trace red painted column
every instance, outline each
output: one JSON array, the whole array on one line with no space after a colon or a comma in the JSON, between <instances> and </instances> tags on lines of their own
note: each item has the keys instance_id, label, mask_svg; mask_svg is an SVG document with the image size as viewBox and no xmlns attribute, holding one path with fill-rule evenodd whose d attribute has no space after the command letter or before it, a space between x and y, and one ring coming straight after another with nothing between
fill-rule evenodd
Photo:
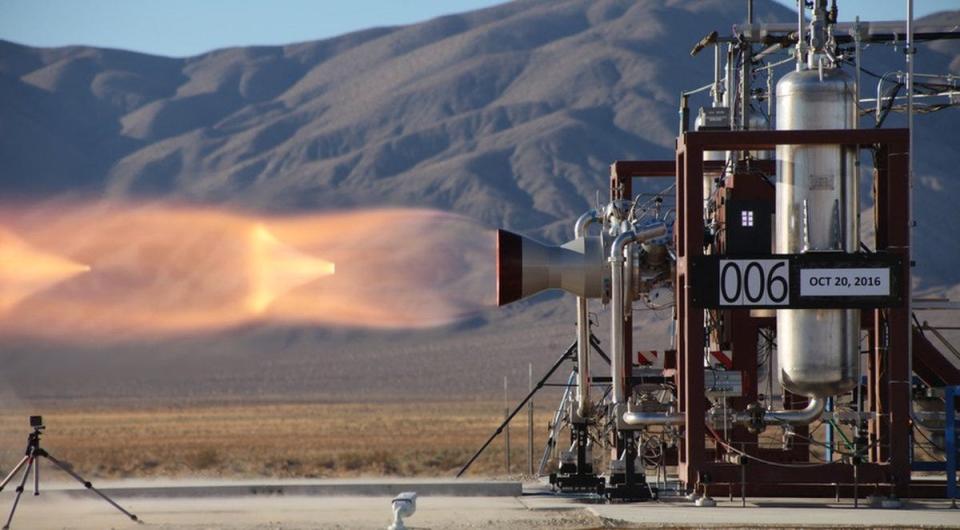
<instances>
[{"instance_id":1,"label":"red painted column","mask_svg":"<svg viewBox=\"0 0 960 530\"><path fill-rule=\"evenodd\" d=\"M903 261L901 276L904 280L903 290L904 306L888 310L889 347L887 365L890 376L888 386L889 402L889 459L892 477L897 483L896 491L899 496L907 496L910 476L909 460L911 419L909 414L911 395L911 374L909 368L909 342L911 338L911 319L906 301L911 298L910 273L910 249L909 156L905 133L903 142L890 143L888 157L888 193L882 206L886 217L884 229L887 237L887 250L900 256Z\"/></svg>"},{"instance_id":2,"label":"red painted column","mask_svg":"<svg viewBox=\"0 0 960 530\"><path fill-rule=\"evenodd\" d=\"M683 138L684 154L682 178L676 184L683 189L683 207L682 220L684 226L681 243L683 277L679 293L685 309L684 319L679 322L683 339L683 349L680 354L685 362L682 391L685 398L685 439L684 456L686 467L680 478L690 485L695 485L699 480L705 452L704 440L705 434L704 418L705 412L703 360L704 344L704 325L703 308L694 302L690 262L703 253L704 228L702 207L703 149L697 140L697 133L686 133Z\"/></svg>"}]
</instances>

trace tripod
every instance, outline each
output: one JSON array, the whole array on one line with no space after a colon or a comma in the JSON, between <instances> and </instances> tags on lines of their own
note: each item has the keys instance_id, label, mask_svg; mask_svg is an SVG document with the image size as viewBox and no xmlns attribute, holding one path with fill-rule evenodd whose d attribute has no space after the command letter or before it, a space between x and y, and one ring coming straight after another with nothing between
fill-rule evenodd
<instances>
[{"instance_id":1,"label":"tripod","mask_svg":"<svg viewBox=\"0 0 960 530\"><path fill-rule=\"evenodd\" d=\"M541 389L547 385L547 381L564 362L569 359L575 359L578 345L576 339L556 361L530 392L526 396L514 409L499 426L480 448L458 472L456 476L457 478L461 477L494 440L498 436L499 436L510 422L534 396ZM605 353L599 349L599 342L591 332L590 337L590 343L599 354L609 363L609 359ZM556 443L552 438L548 443Z\"/></svg>"},{"instance_id":2,"label":"tripod","mask_svg":"<svg viewBox=\"0 0 960 530\"><path fill-rule=\"evenodd\" d=\"M34 430L28 436L28 442L25 455L0 484L1 492L21 468L25 468L22 477L16 490L16 496L3 530L9 530L13 518L31 471L33 471L35 496L40 495L39 482L39 458L42 457L48 460L109 503L132 520L141 523L137 516L127 511L75 472L67 465L51 455L44 449L40 447L40 437L44 427L38 417L31 417L31 424Z\"/></svg>"}]
</instances>

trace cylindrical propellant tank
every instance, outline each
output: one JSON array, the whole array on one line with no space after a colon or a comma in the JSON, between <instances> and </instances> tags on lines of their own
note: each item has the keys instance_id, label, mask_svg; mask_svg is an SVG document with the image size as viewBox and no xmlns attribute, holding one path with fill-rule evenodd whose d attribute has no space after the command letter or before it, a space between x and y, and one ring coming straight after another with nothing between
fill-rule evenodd
<instances>
[{"instance_id":1,"label":"cylindrical propellant tank","mask_svg":"<svg viewBox=\"0 0 960 530\"><path fill-rule=\"evenodd\" d=\"M831 252L855 252L859 246L858 195L855 173L855 150L837 145L783 145L777 147L778 175L776 190L776 253ZM818 397L840 394L855 388L859 346L859 310L786 309L777 311L777 345L781 384L791 392ZM776 126L777 130L853 129L856 118L854 83L850 77L838 69L812 69L788 73L776 85Z\"/></svg>"}]
</instances>

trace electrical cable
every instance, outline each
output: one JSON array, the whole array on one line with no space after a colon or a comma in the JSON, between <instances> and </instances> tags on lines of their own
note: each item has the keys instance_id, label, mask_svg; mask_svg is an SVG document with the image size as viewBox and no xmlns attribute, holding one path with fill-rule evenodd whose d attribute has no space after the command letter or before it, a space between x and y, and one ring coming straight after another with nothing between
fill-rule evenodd
<instances>
[{"instance_id":1,"label":"electrical cable","mask_svg":"<svg viewBox=\"0 0 960 530\"><path fill-rule=\"evenodd\" d=\"M854 449L854 445L849 439L840 427L833 421L835 420L830 419L829 422L831 424L841 437L847 449Z\"/></svg>"},{"instance_id":2,"label":"electrical cable","mask_svg":"<svg viewBox=\"0 0 960 530\"><path fill-rule=\"evenodd\" d=\"M887 91L886 97L890 97L887 103L881 103L880 113L877 117L875 127L877 128L881 128L885 120L894 107L895 100L900 91L904 86L904 82L897 82L892 89Z\"/></svg>"},{"instance_id":3,"label":"electrical cable","mask_svg":"<svg viewBox=\"0 0 960 530\"><path fill-rule=\"evenodd\" d=\"M745 458L776 467L791 468L809 468L829 466L833 463L794 464L775 462L763 459L746 453L730 445L718 437L716 436L715 441L729 450L738 454L739 454Z\"/></svg>"},{"instance_id":4,"label":"electrical cable","mask_svg":"<svg viewBox=\"0 0 960 530\"><path fill-rule=\"evenodd\" d=\"M834 453L849 457L855 457L863 455L866 451L879 443L880 442L874 442L874 443L864 447L861 451L852 453L846 452L832 447L824 443L805 436L794 433L790 433L791 436L802 439L811 444L830 449L832 449Z\"/></svg>"},{"instance_id":5,"label":"electrical cable","mask_svg":"<svg viewBox=\"0 0 960 530\"><path fill-rule=\"evenodd\" d=\"M919 433L932 447L941 452L946 452L945 449L936 444L919 429L915 429L914 432Z\"/></svg>"}]
</instances>

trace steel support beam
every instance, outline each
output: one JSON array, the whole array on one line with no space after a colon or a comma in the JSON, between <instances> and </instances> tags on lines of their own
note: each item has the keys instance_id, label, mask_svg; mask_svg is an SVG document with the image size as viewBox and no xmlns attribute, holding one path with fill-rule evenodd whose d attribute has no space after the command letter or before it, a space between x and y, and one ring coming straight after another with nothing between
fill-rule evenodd
<instances>
[{"instance_id":1,"label":"steel support beam","mask_svg":"<svg viewBox=\"0 0 960 530\"><path fill-rule=\"evenodd\" d=\"M691 279L688 274L690 259L703 254L704 230L702 207L702 179L705 172L704 150L770 150L781 144L809 145L822 144L877 147L879 153L875 178L878 248L904 256L904 298L909 297L909 207L907 203L907 131L903 129L861 129L856 130L699 132L687 132L678 139L675 164L677 223L675 230L677 257L676 309L677 313L677 375L679 408L686 417L685 433L679 454L678 476L690 489L703 479L703 473L711 473L711 483L740 483L740 466L709 461L718 452L705 449L703 370L704 340L703 308L696 305L692 297ZM876 483L891 485L900 497L911 493L909 481L910 377L906 346L910 331L909 315L904 307L874 312L868 391L871 405L878 418L871 427L879 442L870 462L860 465L856 471L861 484ZM758 484L796 485L796 491L822 491L832 495L836 488L853 482L853 466L840 463L803 467L787 467L750 462L748 480L752 489ZM643 166L622 162L622 173L629 173Z\"/></svg>"}]
</instances>

